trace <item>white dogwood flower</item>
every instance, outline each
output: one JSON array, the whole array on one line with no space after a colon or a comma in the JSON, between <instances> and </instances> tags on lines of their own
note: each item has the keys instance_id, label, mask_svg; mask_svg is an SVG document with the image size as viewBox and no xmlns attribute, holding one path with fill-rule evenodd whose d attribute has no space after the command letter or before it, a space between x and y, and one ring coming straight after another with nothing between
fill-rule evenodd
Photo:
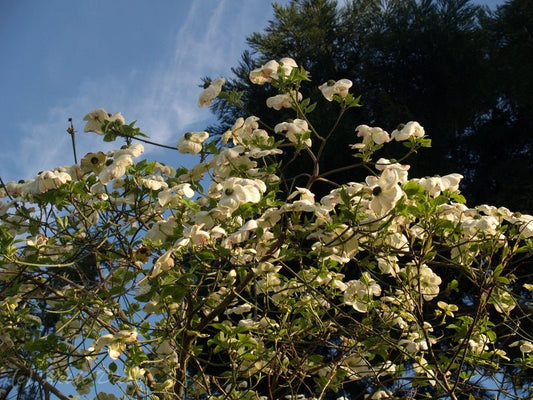
<instances>
[{"instance_id":1,"label":"white dogwood flower","mask_svg":"<svg viewBox=\"0 0 533 400\"><path fill-rule=\"evenodd\" d=\"M372 199L370 203L370 207L377 216L382 216L392 209L403 195L403 192L398 184L399 180L397 172L393 169L385 169L379 177L373 176L369 176L366 178L366 182L371 189L372 187Z\"/></svg>"},{"instance_id":2,"label":"white dogwood flower","mask_svg":"<svg viewBox=\"0 0 533 400\"><path fill-rule=\"evenodd\" d=\"M198 106L201 107L206 106L211 104L212 100L218 96L222 89L222 87L225 83L225 78L218 78L208 83L206 87L204 85L204 90L200 94L198 100Z\"/></svg>"},{"instance_id":3,"label":"white dogwood flower","mask_svg":"<svg viewBox=\"0 0 533 400\"><path fill-rule=\"evenodd\" d=\"M323 84L318 87L320 91L321 91L323 95L328 101L332 101L334 95L338 95L342 98L345 98L348 93L349 88L353 85L352 81L345 79L341 79L337 81L331 80Z\"/></svg>"},{"instance_id":4,"label":"white dogwood flower","mask_svg":"<svg viewBox=\"0 0 533 400\"><path fill-rule=\"evenodd\" d=\"M84 116L83 120L87 122L84 128L84 132L94 132L101 135L105 133L102 130L102 124L107 121L111 122L118 121L121 125L125 125L125 120L121 113L118 112L112 115L107 113L104 109L100 108L95 110L94 110Z\"/></svg>"},{"instance_id":5,"label":"white dogwood flower","mask_svg":"<svg viewBox=\"0 0 533 400\"><path fill-rule=\"evenodd\" d=\"M288 140L292 143L297 144L302 143L311 148L312 142L310 138L305 136L310 134L308 123L304 120L300 119L296 119L291 122L283 122L276 125L274 129L276 133L286 132L286 136Z\"/></svg>"},{"instance_id":6,"label":"white dogwood flower","mask_svg":"<svg viewBox=\"0 0 533 400\"><path fill-rule=\"evenodd\" d=\"M388 133L381 128L377 127L371 127L367 125L360 125L356 127L357 137L362 137L363 139L361 143L357 143L349 146L353 149L356 149L362 151L366 149L370 143L381 144L387 143L391 140Z\"/></svg>"},{"instance_id":7,"label":"white dogwood flower","mask_svg":"<svg viewBox=\"0 0 533 400\"><path fill-rule=\"evenodd\" d=\"M263 194L266 190L266 186L263 181L255 179L248 179L244 178L230 177L221 183L220 191L221 193L221 197L219 201L219 207L226 208L232 211L237 209L241 205L249 202L254 203L259 202Z\"/></svg>"},{"instance_id":8,"label":"white dogwood flower","mask_svg":"<svg viewBox=\"0 0 533 400\"><path fill-rule=\"evenodd\" d=\"M380 296L381 292L381 288L367 271L362 273L362 277L358 280L353 280L346 283L346 288L344 292L344 303L353 307L357 311L363 313L367 312L369 304L373 301L373 296Z\"/></svg>"},{"instance_id":9,"label":"white dogwood flower","mask_svg":"<svg viewBox=\"0 0 533 400\"><path fill-rule=\"evenodd\" d=\"M188 132L181 136L177 144L177 148L180 153L187 154L195 154L199 153L202 149L202 144L209 136L208 132L202 131L204 132Z\"/></svg>"},{"instance_id":10,"label":"white dogwood flower","mask_svg":"<svg viewBox=\"0 0 533 400\"><path fill-rule=\"evenodd\" d=\"M391 139L398 141L402 141L407 140L412 137L418 138L424 136L425 134L424 128L416 121L411 121L406 124L402 125L391 133Z\"/></svg>"},{"instance_id":11,"label":"white dogwood flower","mask_svg":"<svg viewBox=\"0 0 533 400\"><path fill-rule=\"evenodd\" d=\"M279 60L279 62L271 60L262 66L253 70L249 74L249 78L252 83L260 85L270 82L274 79L279 79L278 73L281 72L282 76L287 76L291 74L292 69L297 68L297 63L291 58L286 57Z\"/></svg>"},{"instance_id":12,"label":"white dogwood flower","mask_svg":"<svg viewBox=\"0 0 533 400\"><path fill-rule=\"evenodd\" d=\"M295 102L300 102L304 96L299 92L293 92L289 93L286 93L267 98L266 103L267 107L272 108L276 110L281 110L281 108L291 108Z\"/></svg>"}]
</instances>

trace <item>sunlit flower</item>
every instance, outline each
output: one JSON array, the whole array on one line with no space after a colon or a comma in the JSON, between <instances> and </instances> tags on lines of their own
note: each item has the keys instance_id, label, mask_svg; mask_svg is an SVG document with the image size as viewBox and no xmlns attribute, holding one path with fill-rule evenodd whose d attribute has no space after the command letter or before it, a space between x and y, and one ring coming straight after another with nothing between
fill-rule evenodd
<instances>
[{"instance_id":1,"label":"sunlit flower","mask_svg":"<svg viewBox=\"0 0 533 400\"><path fill-rule=\"evenodd\" d=\"M357 149L361 151L366 149L370 143L379 144L383 144L389 142L390 138L388 133L382 129L378 127L370 127L366 125L360 125L356 128L357 136L363 138L362 142L351 145L349 146L353 149Z\"/></svg>"},{"instance_id":2,"label":"sunlit flower","mask_svg":"<svg viewBox=\"0 0 533 400\"><path fill-rule=\"evenodd\" d=\"M106 163L107 157L102 151L97 153L89 153L84 156L80 163L83 173L94 172L97 174L102 170Z\"/></svg>"},{"instance_id":3,"label":"sunlit flower","mask_svg":"<svg viewBox=\"0 0 533 400\"><path fill-rule=\"evenodd\" d=\"M520 351L523 353L529 353L533 352L533 343L529 341L525 340L518 340L520 341L516 341L510 344L509 347L515 347L520 346Z\"/></svg>"},{"instance_id":4,"label":"sunlit flower","mask_svg":"<svg viewBox=\"0 0 533 400\"><path fill-rule=\"evenodd\" d=\"M177 148L180 153L187 154L195 154L199 153L202 149L202 144L209 136L208 132L202 131L204 132L188 132L181 136L177 144Z\"/></svg>"},{"instance_id":5,"label":"sunlit flower","mask_svg":"<svg viewBox=\"0 0 533 400\"><path fill-rule=\"evenodd\" d=\"M179 248L187 245L196 247L203 246L209 243L210 239L210 235L209 231L204 230L202 224L196 224L189 227L184 228L183 238L179 239L178 240L175 245Z\"/></svg>"},{"instance_id":6,"label":"sunlit flower","mask_svg":"<svg viewBox=\"0 0 533 400\"><path fill-rule=\"evenodd\" d=\"M253 233L257 229L258 225L256 220L248 220L243 226L233 233L228 236L223 242L223 246L226 248L230 248L234 245L242 242L248 239Z\"/></svg>"},{"instance_id":7,"label":"sunlit flower","mask_svg":"<svg viewBox=\"0 0 533 400\"><path fill-rule=\"evenodd\" d=\"M272 77L276 72L279 66L279 62L272 60L260 67L253 70L249 73L249 78L251 82L255 84L262 85L272 80Z\"/></svg>"},{"instance_id":8,"label":"sunlit flower","mask_svg":"<svg viewBox=\"0 0 533 400\"><path fill-rule=\"evenodd\" d=\"M168 185L161 176L155 175L150 175L152 176L144 177L140 178L139 181L140 184L148 189L153 190L159 190L163 188L165 189L169 186Z\"/></svg>"},{"instance_id":9,"label":"sunlit flower","mask_svg":"<svg viewBox=\"0 0 533 400\"><path fill-rule=\"evenodd\" d=\"M406 124L399 127L391 133L391 139L398 141L402 141L407 140L412 137L416 138L423 137L425 134L424 128L416 121L411 121Z\"/></svg>"},{"instance_id":10,"label":"sunlit flower","mask_svg":"<svg viewBox=\"0 0 533 400\"><path fill-rule=\"evenodd\" d=\"M175 168L165 164L157 162L155 162L154 169L154 173L159 173L166 176L171 177L175 176L176 172Z\"/></svg>"},{"instance_id":11,"label":"sunlit flower","mask_svg":"<svg viewBox=\"0 0 533 400\"><path fill-rule=\"evenodd\" d=\"M302 143L311 148L312 142L309 137L310 133L307 122L301 119L296 119L291 122L283 122L276 125L274 129L276 133L286 132L286 136L288 140L292 143L297 144Z\"/></svg>"},{"instance_id":12,"label":"sunlit flower","mask_svg":"<svg viewBox=\"0 0 533 400\"><path fill-rule=\"evenodd\" d=\"M108 120L111 122L117 121L122 125L123 125L125 124L125 120L121 113L122 112L117 112L109 117Z\"/></svg>"},{"instance_id":13,"label":"sunlit flower","mask_svg":"<svg viewBox=\"0 0 533 400\"><path fill-rule=\"evenodd\" d=\"M251 311L252 307L250 304L246 303L235 307L228 308L224 313L227 315L234 314L242 314L240 315L247 313Z\"/></svg>"},{"instance_id":14,"label":"sunlit flower","mask_svg":"<svg viewBox=\"0 0 533 400\"><path fill-rule=\"evenodd\" d=\"M314 251L322 250L327 254L323 259L331 259L340 263L348 263L351 259L359 250L359 237L353 230L346 225L342 224L331 231L318 231L311 233L308 237L308 239L316 238L320 240L311 246Z\"/></svg>"},{"instance_id":15,"label":"sunlit flower","mask_svg":"<svg viewBox=\"0 0 533 400\"><path fill-rule=\"evenodd\" d=\"M470 348L471 351L476 354L480 354L484 352L485 351L489 350L489 348L488 344L491 342L488 336L484 334L480 334L473 336L468 340L468 344Z\"/></svg>"},{"instance_id":16,"label":"sunlit flower","mask_svg":"<svg viewBox=\"0 0 533 400\"><path fill-rule=\"evenodd\" d=\"M327 211L319 204L316 204L314 200L314 194L309 190L305 188L296 187L296 190L287 197L288 202L279 209L284 212L289 211L302 212L311 212L318 216L323 218L327 215ZM300 199L294 200L293 199L299 196ZM289 200L293 200L292 202L289 202Z\"/></svg>"},{"instance_id":17,"label":"sunlit flower","mask_svg":"<svg viewBox=\"0 0 533 400\"><path fill-rule=\"evenodd\" d=\"M366 178L366 182L371 189L372 187L372 199L370 203L370 207L377 216L382 216L392 209L403 195L403 192L398 184L399 180L398 175L394 169L385 169L379 177L373 176L369 176Z\"/></svg>"},{"instance_id":18,"label":"sunlit flower","mask_svg":"<svg viewBox=\"0 0 533 400\"><path fill-rule=\"evenodd\" d=\"M160 274L161 273L170 269L174 266L173 251L169 250L156 260L151 270L150 277L153 278Z\"/></svg>"},{"instance_id":19,"label":"sunlit flower","mask_svg":"<svg viewBox=\"0 0 533 400\"><path fill-rule=\"evenodd\" d=\"M36 189L36 193L44 193L49 190L58 188L62 185L72 180L71 176L67 172L47 171L42 171L37 177L35 181Z\"/></svg>"},{"instance_id":20,"label":"sunlit flower","mask_svg":"<svg viewBox=\"0 0 533 400\"><path fill-rule=\"evenodd\" d=\"M158 193L158 202L160 206L164 206L168 204L172 206L178 204L177 201L185 196L189 198L194 197L194 192L191 187L190 183L185 183L163 190Z\"/></svg>"},{"instance_id":21,"label":"sunlit flower","mask_svg":"<svg viewBox=\"0 0 533 400\"><path fill-rule=\"evenodd\" d=\"M198 106L201 107L211 104L212 100L218 96L222 89L222 87L225 83L225 78L218 78L208 83L207 87L204 86L204 89L199 96L198 101Z\"/></svg>"},{"instance_id":22,"label":"sunlit flower","mask_svg":"<svg viewBox=\"0 0 533 400\"><path fill-rule=\"evenodd\" d=\"M122 353L126 350L126 345L137 341L137 330L121 330L113 334L107 334L102 336L96 340L94 345L95 351L100 351L104 346L108 346L108 353L111 358L115 360L119 358Z\"/></svg>"},{"instance_id":23,"label":"sunlit flower","mask_svg":"<svg viewBox=\"0 0 533 400\"><path fill-rule=\"evenodd\" d=\"M176 221L175 217L171 216L166 220L156 221L152 226L146 233L144 237L155 242L160 242L158 241L164 242L168 236L172 235L173 231L178 225Z\"/></svg>"},{"instance_id":24,"label":"sunlit flower","mask_svg":"<svg viewBox=\"0 0 533 400\"><path fill-rule=\"evenodd\" d=\"M516 301L511 293L496 286L492 292L491 302L498 313L507 314L516 307Z\"/></svg>"},{"instance_id":25,"label":"sunlit flower","mask_svg":"<svg viewBox=\"0 0 533 400\"><path fill-rule=\"evenodd\" d=\"M461 175L456 173L452 173L441 177L437 176L433 177L428 177L417 179L413 179L414 182L416 182L422 186L426 192L428 192L432 197L436 197L446 190L452 192L456 192L458 189L460 180L464 177Z\"/></svg>"},{"instance_id":26,"label":"sunlit flower","mask_svg":"<svg viewBox=\"0 0 533 400\"><path fill-rule=\"evenodd\" d=\"M121 177L126 173L126 168L131 165L133 165L133 160L131 156L125 154L117 158L114 158L112 162L108 165L107 165L100 171L98 176L102 184L106 185L114 179Z\"/></svg>"},{"instance_id":27,"label":"sunlit flower","mask_svg":"<svg viewBox=\"0 0 533 400\"><path fill-rule=\"evenodd\" d=\"M408 179L408 171L411 167L408 165L403 165L396 162L391 162L389 159L381 158L377 160L375 167L378 171L382 171L386 170L391 169L395 171L398 178L398 183L402 184L406 183Z\"/></svg>"},{"instance_id":28,"label":"sunlit flower","mask_svg":"<svg viewBox=\"0 0 533 400\"><path fill-rule=\"evenodd\" d=\"M298 67L298 66L295 60L289 57L284 57L279 60L279 69L282 75L287 76L291 74L292 70Z\"/></svg>"},{"instance_id":29,"label":"sunlit flower","mask_svg":"<svg viewBox=\"0 0 533 400\"><path fill-rule=\"evenodd\" d=\"M144 151L144 147L142 144L138 143L133 143L135 144L131 144L128 146L123 146L120 150L116 150L107 155L111 156L116 159L124 155L127 155L134 158L139 157Z\"/></svg>"},{"instance_id":30,"label":"sunlit flower","mask_svg":"<svg viewBox=\"0 0 533 400\"><path fill-rule=\"evenodd\" d=\"M373 400L387 399L392 397L392 396L388 391L384 390L378 390L374 392L369 398Z\"/></svg>"},{"instance_id":31,"label":"sunlit flower","mask_svg":"<svg viewBox=\"0 0 533 400\"><path fill-rule=\"evenodd\" d=\"M469 237L473 237L477 235L496 235L498 231L499 223L496 217L485 215L476 215L472 217L468 217L464 218L461 224L465 236Z\"/></svg>"},{"instance_id":32,"label":"sunlit flower","mask_svg":"<svg viewBox=\"0 0 533 400\"><path fill-rule=\"evenodd\" d=\"M378 266L380 270L383 274L389 274L396 277L400 269L398 265L398 258L394 255L383 255L385 256L380 256L376 258L378 262Z\"/></svg>"},{"instance_id":33,"label":"sunlit flower","mask_svg":"<svg viewBox=\"0 0 533 400\"><path fill-rule=\"evenodd\" d=\"M441 278L428 267L427 265L423 264L418 268L414 265L411 264L400 270L401 273L405 273L406 277L411 285L413 287L423 296L424 300L429 301L435 298L440 292L439 286L442 282Z\"/></svg>"},{"instance_id":34,"label":"sunlit flower","mask_svg":"<svg viewBox=\"0 0 533 400\"><path fill-rule=\"evenodd\" d=\"M353 85L352 81L346 79L342 79L337 81L331 80L323 84L318 87L321 91L324 97L329 101L333 100L334 95L337 95L344 99L348 93L349 89Z\"/></svg>"},{"instance_id":35,"label":"sunlit flower","mask_svg":"<svg viewBox=\"0 0 533 400\"><path fill-rule=\"evenodd\" d=\"M94 132L101 135L105 133L102 130L102 125L107 121L111 122L118 121L121 125L125 124L124 118L120 112L118 112L112 115L107 113L104 109L100 108L85 115L83 119L87 122L84 128L84 132Z\"/></svg>"},{"instance_id":36,"label":"sunlit flower","mask_svg":"<svg viewBox=\"0 0 533 400\"><path fill-rule=\"evenodd\" d=\"M265 183L259 180L246 179L244 178L231 177L222 182L220 190L222 195L219 201L219 206L232 210L236 210L241 205L249 202L256 203L260 201L262 194L266 191L266 187Z\"/></svg>"},{"instance_id":37,"label":"sunlit flower","mask_svg":"<svg viewBox=\"0 0 533 400\"><path fill-rule=\"evenodd\" d=\"M272 60L268 62L262 66L253 70L249 74L249 78L252 83L260 85L270 82L274 79L279 79L278 72L280 72L284 76L289 76L293 68L297 68L296 62L291 58L285 57L278 61Z\"/></svg>"},{"instance_id":38,"label":"sunlit flower","mask_svg":"<svg viewBox=\"0 0 533 400\"><path fill-rule=\"evenodd\" d=\"M83 120L87 122L84 128L84 132L94 132L98 134L102 134L105 133L101 130L102 124L109 119L108 113L104 109L100 108L89 113L84 116Z\"/></svg>"},{"instance_id":39,"label":"sunlit flower","mask_svg":"<svg viewBox=\"0 0 533 400\"><path fill-rule=\"evenodd\" d=\"M525 238L529 238L533 237L533 217L532 215L516 213L506 218L509 222L517 225L519 227L520 235Z\"/></svg>"},{"instance_id":40,"label":"sunlit flower","mask_svg":"<svg viewBox=\"0 0 533 400\"><path fill-rule=\"evenodd\" d=\"M443 310L443 312L448 316L454 317L454 312L458 311L458 306L454 304L449 304L443 301L438 301L437 304L438 307Z\"/></svg>"},{"instance_id":41,"label":"sunlit flower","mask_svg":"<svg viewBox=\"0 0 533 400\"><path fill-rule=\"evenodd\" d=\"M298 92L293 92L289 93L286 93L267 98L266 103L267 107L272 108L276 110L280 110L282 108L291 108L295 102L298 102L302 100L302 94Z\"/></svg>"},{"instance_id":42,"label":"sunlit flower","mask_svg":"<svg viewBox=\"0 0 533 400\"><path fill-rule=\"evenodd\" d=\"M397 344L405 348L408 353L415 354L419 352L428 350L427 342L423 334L419 332L416 326L412 330L406 333L404 338L399 341Z\"/></svg>"},{"instance_id":43,"label":"sunlit flower","mask_svg":"<svg viewBox=\"0 0 533 400\"><path fill-rule=\"evenodd\" d=\"M373 296L379 296L381 293L381 288L371 276L368 272L363 272L360 280L353 280L346 283L346 288L344 292L344 303L353 307L357 311L363 313L367 312L369 304L373 301Z\"/></svg>"},{"instance_id":44,"label":"sunlit flower","mask_svg":"<svg viewBox=\"0 0 533 400\"><path fill-rule=\"evenodd\" d=\"M253 131L259 128L259 118L255 116L250 116L245 119L241 117L237 118L234 123L231 129L230 129L223 134L221 140L222 144L225 144L231 139L234 145L238 145L245 144L249 140L251 135Z\"/></svg>"}]
</instances>

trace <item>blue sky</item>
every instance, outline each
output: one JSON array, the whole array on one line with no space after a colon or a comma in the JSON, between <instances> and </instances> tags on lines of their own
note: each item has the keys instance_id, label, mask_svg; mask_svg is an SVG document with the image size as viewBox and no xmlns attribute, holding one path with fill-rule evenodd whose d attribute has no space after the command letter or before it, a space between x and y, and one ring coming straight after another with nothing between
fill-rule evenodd
<instances>
[{"instance_id":1,"label":"blue sky","mask_svg":"<svg viewBox=\"0 0 533 400\"><path fill-rule=\"evenodd\" d=\"M135 0L59 1L3 0L0 4L0 89L0 117L4 122L0 127L0 174L5 181L33 177L38 171L72 163L73 158L69 136L66 132L68 117L73 118L77 134L78 157L88 152L116 146L103 143L96 134L83 133L83 115L100 106L113 113L121 110L127 121L138 120L137 125L157 141L174 145L182 132L190 130L203 130L212 117L208 109L196 107L202 76L229 76L231 67L236 65L245 46L245 37L254 31L261 30L272 16L270 2L263 0L167 0L147 1ZM165 158L182 157L175 164L192 162L194 158L166 152ZM146 157L162 157L156 153Z\"/></svg>"},{"instance_id":2,"label":"blue sky","mask_svg":"<svg viewBox=\"0 0 533 400\"><path fill-rule=\"evenodd\" d=\"M137 125L154 140L173 145L184 131L203 130L213 119L207 108L198 108L196 103L202 76L230 76L230 68L237 64L244 49L246 36L255 31L261 31L273 16L269 0L102 0L80 1L58 0L37 1L23 0L2 0L0 4L0 157L0 176L6 181L33 177L38 171L73 163L70 138L66 131L68 118L72 116L77 132L78 157L88 152L114 148L117 144L104 144L96 134L83 134L83 115L100 106L112 113L121 111L127 121L138 120ZM147 158L160 159L177 166L183 164L191 166L196 158L167 151L163 154L147 147ZM502 0L478 1L491 6L502 4Z\"/></svg>"}]
</instances>

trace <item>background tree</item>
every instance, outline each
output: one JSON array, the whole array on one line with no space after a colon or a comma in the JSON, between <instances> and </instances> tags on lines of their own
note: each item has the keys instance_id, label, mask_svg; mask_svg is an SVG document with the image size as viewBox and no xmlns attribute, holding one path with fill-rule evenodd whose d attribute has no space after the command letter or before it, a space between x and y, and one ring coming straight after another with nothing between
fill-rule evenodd
<instances>
[{"instance_id":1,"label":"background tree","mask_svg":"<svg viewBox=\"0 0 533 400\"><path fill-rule=\"evenodd\" d=\"M496 97L487 110L475 123L467 138L468 147L478 149L469 159L469 168L475 176L469 187L475 197L500 204L515 205L516 209L527 211L533 209L533 190L532 181L528 178L533 172L532 154L533 142L532 130L533 126L533 78L531 72L533 68L533 5L531 1L512 0L497 8L496 12L481 20L483 29L489 34L488 56L490 63L490 82Z\"/></svg>"},{"instance_id":2,"label":"background tree","mask_svg":"<svg viewBox=\"0 0 533 400\"><path fill-rule=\"evenodd\" d=\"M532 138L530 134L531 114L530 110L531 76L531 44L530 30L531 1L511 1L494 14L468 0L404 0L400 1L354 0L346 2L341 6L331 0L298 0L286 6L274 5L275 16L265 31L252 34L247 40L253 52L245 52L240 65L234 71L236 77L231 83L236 90L246 90L242 108L229 107L223 100L213 107L225 130L224 118L245 114L242 109L255 115L270 93L268 88L254 87L249 83L247 72L270 59L292 56L306 66L315 82L345 78L354 81L354 91L363 95L361 102L363 107L349 112L324 155L324 167L330 170L348 161L335 149L353 141L355 127L361 124L373 125L379 121L384 128L392 131L400 121L418 120L433 137L433 148L417 160L414 172L421 175L459 171L465 176L463 191L473 204L489 203L508 206L526 212L531 211L530 163ZM321 114L311 117L319 129L330 124L328 105L316 88L305 94L318 103ZM268 125L273 117L264 111L260 118ZM520 196L511 196L512 188L520 187Z\"/></svg>"}]
</instances>

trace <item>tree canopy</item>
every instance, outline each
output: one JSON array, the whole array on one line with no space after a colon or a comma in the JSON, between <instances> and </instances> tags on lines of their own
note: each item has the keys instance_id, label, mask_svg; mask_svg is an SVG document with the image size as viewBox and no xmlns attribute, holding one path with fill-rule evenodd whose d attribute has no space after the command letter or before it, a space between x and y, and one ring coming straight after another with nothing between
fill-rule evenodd
<instances>
[{"instance_id":1,"label":"tree canopy","mask_svg":"<svg viewBox=\"0 0 533 400\"><path fill-rule=\"evenodd\" d=\"M488 203L508 206L526 213L533 211L531 179L532 119L531 107L533 52L531 17L533 5L530 1L512 0L492 12L468 0L350 0L339 4L331 0L300 0L291 2L286 6L274 5L275 16L264 31L251 34L247 40L252 50L244 53L231 84L236 90L244 90L243 104L233 108L221 101L213 108L222 123L221 133L233 117L257 113L272 92L270 88L255 87L248 82L247 72L269 60L290 56L305 65L314 81L320 83L333 79L347 78L354 82L354 91L362 95L362 107L348 113L328 149L324 168L333 169L348 162L350 157L335 150L348 144L355 126L360 124L379 125L392 130L399 121L417 120L432 133L433 143L432 149L417 158L412 170L421 176L458 171L464 175L463 190L472 204ZM304 93L321 105L313 123L318 128L324 128L333 122L327 116L335 115L315 87ZM266 122L273 122L277 115L263 112L262 119Z\"/></svg>"},{"instance_id":2,"label":"tree canopy","mask_svg":"<svg viewBox=\"0 0 533 400\"><path fill-rule=\"evenodd\" d=\"M266 100L266 106L279 112L277 122L263 105L268 124L262 120L263 112L237 119L219 139L204 131L183 133L174 149L200 160L191 170L140 159L145 145L156 145L122 115L99 109L87 113L85 131L101 135L105 141L125 141L124 145L106 153L97 150L87 153L79 163L44 171L28 181L2 183L0 210L0 376L3 398L18 398L18 393L33 384L35 397L71 399L70 391L97 399L356 399L411 398L460 399L525 398L530 392L533 364L531 260L533 255L533 216L490 205L468 207L459 188L463 175L455 173L415 178L407 159L430 148L432 139L417 121L404 121L391 132L361 123L345 148L336 143L337 153L351 155L343 170L366 176L361 181L343 180L322 165L329 162L326 147L344 125L342 120L361 108L351 80L345 78L313 82L305 68L288 57L269 61L247 72L251 83L277 93ZM217 95L233 108L251 95L238 93L221 78L207 84L199 97L199 105L208 105ZM317 104L303 94L318 91L325 99ZM389 150L400 155L395 161L381 156ZM326 194L316 195L318 184L330 186Z\"/></svg>"}]
</instances>

